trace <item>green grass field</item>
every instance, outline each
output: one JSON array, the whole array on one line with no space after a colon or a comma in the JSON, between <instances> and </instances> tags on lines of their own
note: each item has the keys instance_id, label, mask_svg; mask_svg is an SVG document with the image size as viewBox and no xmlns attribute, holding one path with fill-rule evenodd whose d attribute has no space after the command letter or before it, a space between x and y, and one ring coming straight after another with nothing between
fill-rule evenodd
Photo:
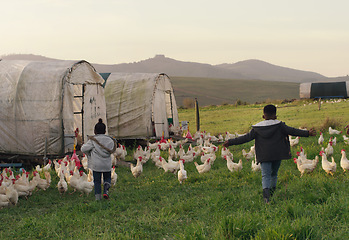
<instances>
[{"instance_id":1,"label":"green grass field","mask_svg":"<svg viewBox=\"0 0 349 240\"><path fill-rule=\"evenodd\" d=\"M28 200L19 199L18 205L0 210L1 224L0 239L348 239L349 201L349 176L339 166L341 148L349 152L349 146L344 143L341 135L337 135L334 157L337 164L337 172L332 176L327 176L319 164L313 173L301 176L292 160L283 161L280 169L277 190L270 204L264 204L262 198L261 175L251 171L250 163L243 159L243 168L241 172L231 172L227 169L225 160L217 152L217 158L209 173L198 174L193 163L184 163L188 174L188 180L181 185L174 174L156 168L150 159L145 165L141 176L134 178L128 168L121 166L117 167L118 179L110 194L112 199L96 202L93 195L81 197L77 193L60 196L56 187L58 177L53 177L51 186L48 190L35 192ZM325 148L330 136L326 128L330 125L342 130L349 122L349 102L331 103L323 103L319 112L317 103L309 105L309 102L298 101L288 104L278 104L278 118L293 127L312 127L325 132ZM228 106L200 108L201 129L214 134L222 133L226 131L242 133L249 131L250 125L261 121L263 105ZM299 145L292 148L292 156L296 155L302 145L310 159L318 155L321 148L317 143L317 137L301 138ZM179 110L179 120L189 120L193 134L195 120L194 109ZM242 157L241 150L253 146L253 141L242 145L229 147L236 161ZM132 150L128 149L127 161L132 161ZM161 153L165 158L168 153Z\"/></svg>"},{"instance_id":2,"label":"green grass field","mask_svg":"<svg viewBox=\"0 0 349 240\"><path fill-rule=\"evenodd\" d=\"M282 82L255 80L220 79L219 79L187 77L171 77L171 81L175 92L176 100L178 106L184 106L183 102L186 99L191 99L198 98L199 106L220 105L225 103L232 104L239 100L249 103L264 102L269 99L275 100L294 99L299 99L299 83Z\"/></svg>"}]
</instances>

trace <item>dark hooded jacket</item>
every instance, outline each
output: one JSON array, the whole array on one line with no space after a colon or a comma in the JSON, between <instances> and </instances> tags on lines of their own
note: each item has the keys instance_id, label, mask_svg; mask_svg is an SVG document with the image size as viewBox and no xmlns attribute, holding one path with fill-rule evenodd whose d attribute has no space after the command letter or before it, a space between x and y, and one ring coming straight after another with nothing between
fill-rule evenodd
<instances>
[{"instance_id":1,"label":"dark hooded jacket","mask_svg":"<svg viewBox=\"0 0 349 240\"><path fill-rule=\"evenodd\" d=\"M228 140L228 145L236 145L245 143L255 139L255 146L256 158L257 162L264 162L277 161L285 159L290 159L291 155L289 139L289 135L296 136L305 137L309 137L309 131L303 130L298 129L287 126L285 123L278 120L266 120L252 126L252 130L248 133L242 136L232 139Z\"/></svg>"}]
</instances>

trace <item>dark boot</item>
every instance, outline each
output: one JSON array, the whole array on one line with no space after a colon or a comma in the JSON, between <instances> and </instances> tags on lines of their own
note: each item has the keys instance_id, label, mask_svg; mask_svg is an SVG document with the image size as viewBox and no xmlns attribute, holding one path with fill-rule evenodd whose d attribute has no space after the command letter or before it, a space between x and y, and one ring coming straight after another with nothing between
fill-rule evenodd
<instances>
[{"instance_id":1,"label":"dark boot","mask_svg":"<svg viewBox=\"0 0 349 240\"><path fill-rule=\"evenodd\" d=\"M109 189L111 185L109 182L105 182L104 185L104 192L103 196L105 199L109 199Z\"/></svg>"},{"instance_id":2,"label":"dark boot","mask_svg":"<svg viewBox=\"0 0 349 240\"><path fill-rule=\"evenodd\" d=\"M276 187L272 187L270 190L270 197L272 197L276 189Z\"/></svg>"},{"instance_id":3,"label":"dark boot","mask_svg":"<svg viewBox=\"0 0 349 240\"><path fill-rule=\"evenodd\" d=\"M269 203L270 201L270 189L268 188L264 188L263 191L263 198L265 202L265 203Z\"/></svg>"}]
</instances>

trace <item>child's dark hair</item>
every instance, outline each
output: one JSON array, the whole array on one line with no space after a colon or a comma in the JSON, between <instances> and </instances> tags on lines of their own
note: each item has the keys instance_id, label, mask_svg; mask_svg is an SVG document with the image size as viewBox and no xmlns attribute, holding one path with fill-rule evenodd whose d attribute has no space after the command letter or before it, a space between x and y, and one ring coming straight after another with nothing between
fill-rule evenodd
<instances>
[{"instance_id":1,"label":"child's dark hair","mask_svg":"<svg viewBox=\"0 0 349 240\"><path fill-rule=\"evenodd\" d=\"M106 125L102 122L104 121L100 118L98 122L95 126L94 130L95 134L105 134L106 132Z\"/></svg>"},{"instance_id":2,"label":"child's dark hair","mask_svg":"<svg viewBox=\"0 0 349 240\"><path fill-rule=\"evenodd\" d=\"M275 106L270 104L271 105L266 105L263 110L264 115L268 116L266 117L271 117L276 116L276 108Z\"/></svg>"}]
</instances>

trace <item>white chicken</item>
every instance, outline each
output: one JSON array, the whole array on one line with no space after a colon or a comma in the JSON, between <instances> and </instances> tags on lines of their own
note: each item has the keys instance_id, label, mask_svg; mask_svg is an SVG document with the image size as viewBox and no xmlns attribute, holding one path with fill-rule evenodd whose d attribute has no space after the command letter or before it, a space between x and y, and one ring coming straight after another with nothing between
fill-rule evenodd
<instances>
[{"instance_id":1,"label":"white chicken","mask_svg":"<svg viewBox=\"0 0 349 240\"><path fill-rule=\"evenodd\" d=\"M224 156L228 155L229 157L233 158L233 154L230 152L229 148L223 146L221 150L221 155L224 159Z\"/></svg>"},{"instance_id":2,"label":"white chicken","mask_svg":"<svg viewBox=\"0 0 349 240\"><path fill-rule=\"evenodd\" d=\"M141 145L139 145L135 151L133 155L133 159L136 160L140 157L144 158L142 157L144 156L144 152Z\"/></svg>"},{"instance_id":3,"label":"white chicken","mask_svg":"<svg viewBox=\"0 0 349 240\"><path fill-rule=\"evenodd\" d=\"M257 163L256 159L255 159L251 161L251 168L253 172L256 172L261 171L261 164L257 164Z\"/></svg>"},{"instance_id":4,"label":"white chicken","mask_svg":"<svg viewBox=\"0 0 349 240\"><path fill-rule=\"evenodd\" d=\"M141 174L143 171L142 156L139 156L137 159L137 163L135 167L131 162L130 167L131 171L134 177L136 178L141 175Z\"/></svg>"},{"instance_id":5,"label":"white chicken","mask_svg":"<svg viewBox=\"0 0 349 240\"><path fill-rule=\"evenodd\" d=\"M115 186L115 183L116 185L118 175L117 174L115 171L115 166L113 166L111 172L111 186Z\"/></svg>"},{"instance_id":6,"label":"white chicken","mask_svg":"<svg viewBox=\"0 0 349 240\"><path fill-rule=\"evenodd\" d=\"M0 194L0 209L6 207L8 207L10 203L9 196L6 194Z\"/></svg>"},{"instance_id":7,"label":"white chicken","mask_svg":"<svg viewBox=\"0 0 349 240\"><path fill-rule=\"evenodd\" d=\"M298 135L296 138L292 138L291 134L290 136L289 134L289 139L290 145L291 147L296 146L299 142L300 137Z\"/></svg>"},{"instance_id":8,"label":"white chicken","mask_svg":"<svg viewBox=\"0 0 349 240\"><path fill-rule=\"evenodd\" d=\"M180 183L181 185L187 178L187 172L184 168L184 164L185 160L181 159L179 161L179 166L180 168L178 172L178 180Z\"/></svg>"},{"instance_id":9,"label":"white chicken","mask_svg":"<svg viewBox=\"0 0 349 240\"><path fill-rule=\"evenodd\" d=\"M86 154L84 154L82 160L81 161L82 165L85 170L88 170L88 158Z\"/></svg>"},{"instance_id":10,"label":"white chicken","mask_svg":"<svg viewBox=\"0 0 349 240\"><path fill-rule=\"evenodd\" d=\"M52 162L50 159L47 164L41 169L44 171L49 171L51 168Z\"/></svg>"},{"instance_id":11,"label":"white chicken","mask_svg":"<svg viewBox=\"0 0 349 240\"><path fill-rule=\"evenodd\" d=\"M177 158L178 155L175 149L171 144L169 147L169 156L171 156L171 158L175 158L173 159Z\"/></svg>"},{"instance_id":12,"label":"white chicken","mask_svg":"<svg viewBox=\"0 0 349 240\"><path fill-rule=\"evenodd\" d=\"M327 157L332 156L334 151L333 146L331 145L333 145L331 141L327 144L329 145L325 148L324 152L325 151Z\"/></svg>"},{"instance_id":13,"label":"white chicken","mask_svg":"<svg viewBox=\"0 0 349 240\"><path fill-rule=\"evenodd\" d=\"M344 143L349 145L349 138L345 135L343 135L343 137Z\"/></svg>"},{"instance_id":14,"label":"white chicken","mask_svg":"<svg viewBox=\"0 0 349 240\"><path fill-rule=\"evenodd\" d=\"M218 147L213 145L209 146L206 146L202 147L202 151L205 153L211 153L209 154L215 153L218 149Z\"/></svg>"},{"instance_id":15,"label":"white chicken","mask_svg":"<svg viewBox=\"0 0 349 240\"><path fill-rule=\"evenodd\" d=\"M180 158L181 158L185 155L185 151L182 145L179 145L179 148L178 153L177 153Z\"/></svg>"},{"instance_id":16,"label":"white chicken","mask_svg":"<svg viewBox=\"0 0 349 240\"><path fill-rule=\"evenodd\" d=\"M297 152L298 159L297 157L296 160L298 160L299 158L300 164L314 164L314 163L319 161L319 160L318 156L314 156L316 157L312 160L313 159L307 159L307 157L304 153L304 151L300 151L302 152ZM293 162L297 163L296 161Z\"/></svg>"},{"instance_id":17,"label":"white chicken","mask_svg":"<svg viewBox=\"0 0 349 240\"><path fill-rule=\"evenodd\" d=\"M166 160L162 158L159 158L160 161L165 172L170 172L176 174L179 169L179 162L173 161L166 162Z\"/></svg>"},{"instance_id":18,"label":"white chicken","mask_svg":"<svg viewBox=\"0 0 349 240\"><path fill-rule=\"evenodd\" d=\"M210 158L209 158L205 161L206 162L200 165L196 162L194 162L195 165L197 170L200 174L208 172L211 169Z\"/></svg>"},{"instance_id":19,"label":"white chicken","mask_svg":"<svg viewBox=\"0 0 349 240\"><path fill-rule=\"evenodd\" d=\"M36 182L36 187L45 191L50 185L51 181L51 176L49 172L45 172L45 179L41 178L38 172L34 171L33 173L34 175L32 181Z\"/></svg>"},{"instance_id":20,"label":"white chicken","mask_svg":"<svg viewBox=\"0 0 349 240\"><path fill-rule=\"evenodd\" d=\"M162 168L162 160L164 160L164 158L160 156L154 156L156 157L152 158L152 160L154 163L156 167L161 168Z\"/></svg>"},{"instance_id":21,"label":"white chicken","mask_svg":"<svg viewBox=\"0 0 349 240\"><path fill-rule=\"evenodd\" d=\"M252 146L251 147L249 152L245 152L247 151L244 149L242 149L242 154L246 159L248 161L252 159L255 155L255 147L254 145Z\"/></svg>"},{"instance_id":22,"label":"white chicken","mask_svg":"<svg viewBox=\"0 0 349 240\"><path fill-rule=\"evenodd\" d=\"M155 159L159 157L161 153L160 148L161 150L161 146L159 145L158 145L155 151L151 152L150 157L150 158L154 160Z\"/></svg>"},{"instance_id":23,"label":"white chicken","mask_svg":"<svg viewBox=\"0 0 349 240\"><path fill-rule=\"evenodd\" d=\"M330 137L330 142L332 142L332 146L336 146L337 140L337 138L336 137L332 138L334 137Z\"/></svg>"},{"instance_id":24,"label":"white chicken","mask_svg":"<svg viewBox=\"0 0 349 240\"><path fill-rule=\"evenodd\" d=\"M348 169L349 171L349 161L346 156L346 153L344 149L342 149L341 152L342 156L340 161L340 165L344 171L345 173Z\"/></svg>"},{"instance_id":25,"label":"white chicken","mask_svg":"<svg viewBox=\"0 0 349 240\"><path fill-rule=\"evenodd\" d=\"M117 160L121 161L125 161L125 158L127 154L127 151L125 146L120 144L119 142L118 146L115 151L114 154Z\"/></svg>"},{"instance_id":26,"label":"white chicken","mask_svg":"<svg viewBox=\"0 0 349 240\"><path fill-rule=\"evenodd\" d=\"M241 171L242 169L242 160L240 159L238 163L233 162L233 158L228 157L230 156L226 156L224 157L227 162L227 168L232 172L237 171Z\"/></svg>"},{"instance_id":27,"label":"white chicken","mask_svg":"<svg viewBox=\"0 0 349 240\"><path fill-rule=\"evenodd\" d=\"M7 188L6 190L6 194L8 197L9 201L11 204L16 206L18 202L18 196L19 198L17 190L14 187L14 185L15 179L12 179L10 184Z\"/></svg>"},{"instance_id":28,"label":"white chicken","mask_svg":"<svg viewBox=\"0 0 349 240\"><path fill-rule=\"evenodd\" d=\"M333 135L336 134L337 135L342 133L343 132L338 130L331 128L333 127L329 127L329 134Z\"/></svg>"},{"instance_id":29,"label":"white chicken","mask_svg":"<svg viewBox=\"0 0 349 240\"><path fill-rule=\"evenodd\" d=\"M196 154L194 151L192 154L188 155L186 154L180 157L180 158L185 160L185 162L192 162L196 156Z\"/></svg>"},{"instance_id":30,"label":"white chicken","mask_svg":"<svg viewBox=\"0 0 349 240\"><path fill-rule=\"evenodd\" d=\"M148 146L149 146L151 150L155 150L158 146L160 144L159 141L154 142L156 143L152 143L148 142Z\"/></svg>"},{"instance_id":31,"label":"white chicken","mask_svg":"<svg viewBox=\"0 0 349 240\"><path fill-rule=\"evenodd\" d=\"M57 182L57 187L59 192L61 195L65 193L68 189L68 185L66 181L65 180L64 172L62 170L62 173L60 175L60 179L58 183Z\"/></svg>"},{"instance_id":32,"label":"white chicken","mask_svg":"<svg viewBox=\"0 0 349 240\"><path fill-rule=\"evenodd\" d=\"M318 139L318 144L321 145L323 144L324 140L323 134L324 133L320 132L320 135Z\"/></svg>"},{"instance_id":33,"label":"white chicken","mask_svg":"<svg viewBox=\"0 0 349 240\"><path fill-rule=\"evenodd\" d=\"M78 172L79 173L73 172L73 173L70 179L69 184L74 190L71 194L77 191L81 192L81 196L85 193L86 193L87 197L92 190L93 190L94 184L93 182L89 182L87 179L87 175L82 171Z\"/></svg>"},{"instance_id":34,"label":"white chicken","mask_svg":"<svg viewBox=\"0 0 349 240\"><path fill-rule=\"evenodd\" d=\"M234 134L230 134L227 130L225 137L225 141L228 141L230 139L236 138L236 135Z\"/></svg>"},{"instance_id":35,"label":"white chicken","mask_svg":"<svg viewBox=\"0 0 349 240\"><path fill-rule=\"evenodd\" d=\"M216 154L214 153L208 153L206 154L202 152L201 155L200 159L203 164L207 159L211 158L210 159L210 164L212 165L216 159Z\"/></svg>"},{"instance_id":36,"label":"white chicken","mask_svg":"<svg viewBox=\"0 0 349 240\"><path fill-rule=\"evenodd\" d=\"M28 196L31 195L32 192L35 188L37 186L33 184L35 183L30 183L28 177L24 178L23 180L23 178L19 179L18 180L13 182L14 187L17 192L19 197L24 197L27 199ZM27 172L26 176L28 176L29 173Z\"/></svg>"},{"instance_id":37,"label":"white chicken","mask_svg":"<svg viewBox=\"0 0 349 240\"><path fill-rule=\"evenodd\" d=\"M316 157L314 162L310 162L306 163L302 162L301 158L294 158L294 162L297 164L297 168L300 172L302 177L304 173L309 173L314 172L312 171L316 168L318 161L318 157L317 159Z\"/></svg>"},{"instance_id":38,"label":"white chicken","mask_svg":"<svg viewBox=\"0 0 349 240\"><path fill-rule=\"evenodd\" d=\"M322 156L322 167L324 171L328 174L331 174L333 177L334 172L336 172L336 164L333 157L332 158L332 162L329 162L327 159L327 157L324 151L320 151L320 156Z\"/></svg>"}]
</instances>

